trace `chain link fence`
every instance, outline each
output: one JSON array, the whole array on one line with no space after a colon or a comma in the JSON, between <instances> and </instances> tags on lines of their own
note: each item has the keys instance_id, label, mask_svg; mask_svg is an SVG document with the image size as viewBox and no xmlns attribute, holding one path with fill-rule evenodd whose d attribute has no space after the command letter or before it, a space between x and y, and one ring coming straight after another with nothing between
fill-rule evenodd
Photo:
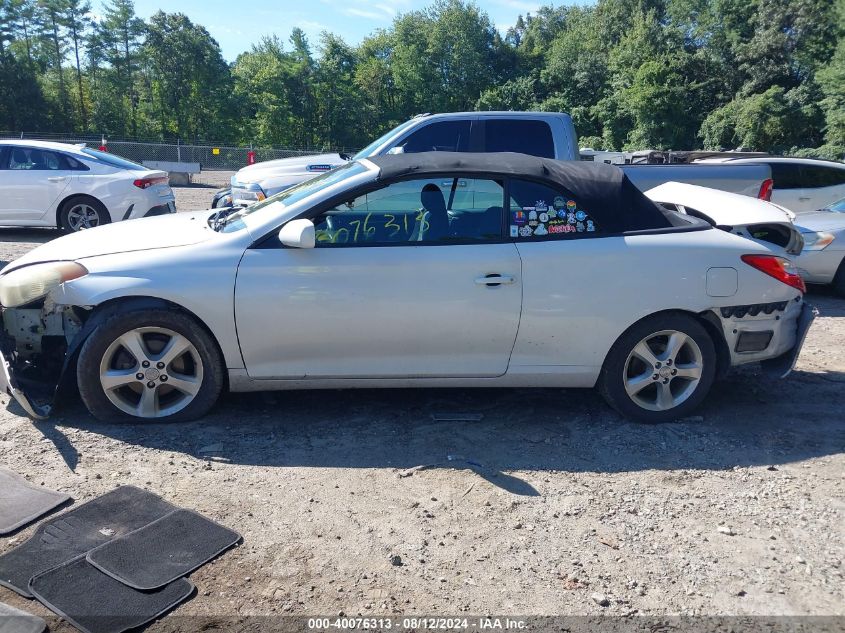
<instances>
[{"instance_id":1,"label":"chain link fence","mask_svg":"<svg viewBox=\"0 0 845 633\"><path fill-rule=\"evenodd\" d=\"M138 141L116 140L106 138L106 146L109 152L137 163L145 161L160 161L194 163L199 163L202 170L237 170L248 164L248 152L253 151L255 155L255 162L325 153L321 151L284 148L256 148L209 144L199 144L167 143L151 141ZM85 143L88 147L97 148L102 144L103 138L96 135L73 134L35 133L0 131L0 139L45 140L72 144ZM354 155L356 150L341 150Z\"/></svg>"}]
</instances>

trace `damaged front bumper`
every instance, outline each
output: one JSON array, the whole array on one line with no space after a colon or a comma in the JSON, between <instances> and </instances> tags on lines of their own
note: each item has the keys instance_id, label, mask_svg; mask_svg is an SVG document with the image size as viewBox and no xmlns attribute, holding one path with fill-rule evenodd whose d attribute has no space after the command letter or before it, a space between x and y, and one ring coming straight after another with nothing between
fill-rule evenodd
<instances>
[{"instance_id":1,"label":"damaged front bumper","mask_svg":"<svg viewBox=\"0 0 845 633\"><path fill-rule=\"evenodd\" d=\"M36 419L45 419L51 414L58 391L68 373L70 362L83 339L80 335L84 325L79 312L73 307L52 305L46 300L41 307L11 308L0 308L0 389L15 399L28 415Z\"/></svg>"},{"instance_id":2,"label":"damaged front bumper","mask_svg":"<svg viewBox=\"0 0 845 633\"><path fill-rule=\"evenodd\" d=\"M39 405L31 401L24 391L19 387L13 375L14 373L9 363L0 350L0 389L11 397L15 399L28 415L35 419L41 420L49 417L52 409L52 403L44 404Z\"/></svg>"}]
</instances>

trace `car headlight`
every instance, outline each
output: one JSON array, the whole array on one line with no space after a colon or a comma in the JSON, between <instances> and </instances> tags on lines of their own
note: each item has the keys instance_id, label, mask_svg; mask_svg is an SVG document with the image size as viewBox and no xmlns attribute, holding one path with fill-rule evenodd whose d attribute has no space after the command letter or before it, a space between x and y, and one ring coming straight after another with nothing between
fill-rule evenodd
<instances>
[{"instance_id":1,"label":"car headlight","mask_svg":"<svg viewBox=\"0 0 845 633\"><path fill-rule=\"evenodd\" d=\"M833 234L826 232L806 232L802 234L804 238L804 251L817 251L822 250L834 241L835 237Z\"/></svg>"},{"instance_id":2,"label":"car headlight","mask_svg":"<svg viewBox=\"0 0 845 633\"><path fill-rule=\"evenodd\" d=\"M261 186L256 183L233 183L232 192L232 199L250 204L264 200L267 196L261 187Z\"/></svg>"},{"instance_id":3,"label":"car headlight","mask_svg":"<svg viewBox=\"0 0 845 633\"><path fill-rule=\"evenodd\" d=\"M27 304L43 297L63 283L87 275L89 271L83 266L75 262L67 261L53 262L28 266L11 272L0 277L0 304L5 307L15 307Z\"/></svg>"}]
</instances>

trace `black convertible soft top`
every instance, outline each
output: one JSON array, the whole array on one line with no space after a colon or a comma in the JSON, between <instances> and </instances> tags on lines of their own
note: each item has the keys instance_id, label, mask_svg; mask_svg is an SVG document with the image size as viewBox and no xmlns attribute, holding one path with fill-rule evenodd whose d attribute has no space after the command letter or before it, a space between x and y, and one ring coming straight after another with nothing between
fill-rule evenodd
<instances>
[{"instance_id":1,"label":"black convertible soft top","mask_svg":"<svg viewBox=\"0 0 845 633\"><path fill-rule=\"evenodd\" d=\"M394 155L374 156L366 158L380 169L380 179L390 179L410 176L441 175L455 173L463 174L494 175L543 181L571 192L583 207L602 216L605 230L621 233L630 231L651 230L689 225L681 216L656 204L644 195L618 167L602 163L556 160L515 153L479 153L426 152Z\"/></svg>"}]
</instances>

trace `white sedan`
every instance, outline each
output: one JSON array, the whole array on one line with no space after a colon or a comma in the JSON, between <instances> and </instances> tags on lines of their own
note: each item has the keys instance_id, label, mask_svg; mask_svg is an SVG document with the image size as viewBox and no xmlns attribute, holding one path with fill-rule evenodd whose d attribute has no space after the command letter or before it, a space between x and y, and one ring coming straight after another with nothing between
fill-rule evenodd
<instances>
[{"instance_id":1,"label":"white sedan","mask_svg":"<svg viewBox=\"0 0 845 633\"><path fill-rule=\"evenodd\" d=\"M22 140L0 140L0 226L33 226L56 227L72 232L123 220L175 213L175 200L166 172L152 170L113 155L81 146L50 142Z\"/></svg>"},{"instance_id":2,"label":"white sedan","mask_svg":"<svg viewBox=\"0 0 845 633\"><path fill-rule=\"evenodd\" d=\"M762 360L777 377L789 374L815 312L803 299L804 286L782 247L717 229L706 221L658 206L636 189L619 168L607 165L556 161L515 154L457 154L436 152L357 160L246 208L184 214L95 229L49 242L8 265L0 274L4 330L0 336L6 389L34 416L48 415L57 386L75 382L87 409L103 420L186 420L206 414L224 388L234 391L324 388L399 387L598 387L610 405L627 417L656 423L684 416L701 403L716 378L733 366Z\"/></svg>"}]
</instances>

